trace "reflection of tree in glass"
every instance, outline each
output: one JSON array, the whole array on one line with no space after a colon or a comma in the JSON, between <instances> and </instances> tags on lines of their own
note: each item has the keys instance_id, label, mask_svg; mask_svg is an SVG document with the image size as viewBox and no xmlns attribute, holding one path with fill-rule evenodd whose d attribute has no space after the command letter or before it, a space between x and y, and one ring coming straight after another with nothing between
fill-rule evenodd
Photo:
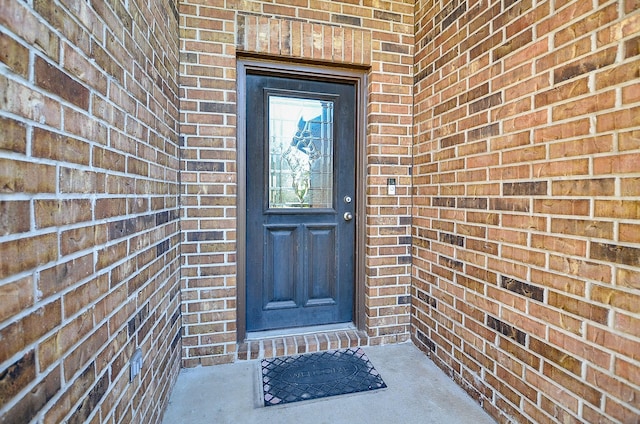
<instances>
[{"instance_id":1,"label":"reflection of tree in glass","mask_svg":"<svg viewBox=\"0 0 640 424\"><path fill-rule=\"evenodd\" d=\"M301 117L298 123L298 129L292 140L291 144L285 152L283 156L287 161L292 171L292 186L300 203L303 203L311 184L311 168L314 162L320 157L320 153L315 145L313 141L314 137L320 137L321 127L321 117L319 116L310 120L306 121Z\"/></svg>"}]
</instances>

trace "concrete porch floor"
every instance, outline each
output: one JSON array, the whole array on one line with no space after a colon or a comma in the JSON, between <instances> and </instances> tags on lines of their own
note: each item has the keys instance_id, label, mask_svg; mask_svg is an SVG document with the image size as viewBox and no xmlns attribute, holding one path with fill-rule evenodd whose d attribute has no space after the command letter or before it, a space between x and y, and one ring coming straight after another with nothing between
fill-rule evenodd
<instances>
[{"instance_id":1,"label":"concrete porch floor","mask_svg":"<svg viewBox=\"0 0 640 424\"><path fill-rule=\"evenodd\" d=\"M496 424L493 419L459 387L440 370L413 344L409 342L395 345L362 347L365 352L388 386L386 389L267 407L262 406L260 382L260 360L240 361L232 364L186 369L181 370L164 416L164 424L186 423L193 424L244 423L291 423L302 422L306 424L371 423L381 423Z\"/></svg>"}]
</instances>

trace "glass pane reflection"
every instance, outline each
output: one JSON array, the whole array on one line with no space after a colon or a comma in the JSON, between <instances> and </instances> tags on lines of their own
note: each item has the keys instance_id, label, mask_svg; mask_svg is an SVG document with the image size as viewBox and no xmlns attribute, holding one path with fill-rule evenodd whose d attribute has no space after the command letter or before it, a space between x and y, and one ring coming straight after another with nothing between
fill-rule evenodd
<instances>
[{"instance_id":1,"label":"glass pane reflection","mask_svg":"<svg viewBox=\"0 0 640 424\"><path fill-rule=\"evenodd\" d=\"M332 208L333 166L333 102L321 100L274 96L269 96L269 208Z\"/></svg>"}]
</instances>

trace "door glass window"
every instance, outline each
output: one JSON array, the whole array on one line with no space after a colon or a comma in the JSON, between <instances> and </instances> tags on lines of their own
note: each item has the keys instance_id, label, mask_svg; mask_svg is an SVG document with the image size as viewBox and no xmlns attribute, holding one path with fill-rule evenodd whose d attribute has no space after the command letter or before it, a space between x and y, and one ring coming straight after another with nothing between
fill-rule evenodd
<instances>
[{"instance_id":1,"label":"door glass window","mask_svg":"<svg viewBox=\"0 0 640 424\"><path fill-rule=\"evenodd\" d=\"M269 178L268 188L269 208L331 208L333 195L333 101L288 97L270 95L268 107L269 137L268 143L269 159Z\"/></svg>"}]
</instances>

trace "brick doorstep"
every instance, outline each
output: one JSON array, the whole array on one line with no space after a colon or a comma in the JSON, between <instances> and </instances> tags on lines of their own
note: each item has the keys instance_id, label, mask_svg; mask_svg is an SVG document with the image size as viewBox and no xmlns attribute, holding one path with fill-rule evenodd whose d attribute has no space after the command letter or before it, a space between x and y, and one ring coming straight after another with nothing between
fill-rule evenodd
<instances>
[{"instance_id":1,"label":"brick doorstep","mask_svg":"<svg viewBox=\"0 0 640 424\"><path fill-rule=\"evenodd\" d=\"M266 337L262 339L249 340L239 343L236 352L236 361L261 359L317 352L354 347L368 346L369 340L365 332L354 329L337 330L296 335L289 335L277 337Z\"/></svg>"}]
</instances>

